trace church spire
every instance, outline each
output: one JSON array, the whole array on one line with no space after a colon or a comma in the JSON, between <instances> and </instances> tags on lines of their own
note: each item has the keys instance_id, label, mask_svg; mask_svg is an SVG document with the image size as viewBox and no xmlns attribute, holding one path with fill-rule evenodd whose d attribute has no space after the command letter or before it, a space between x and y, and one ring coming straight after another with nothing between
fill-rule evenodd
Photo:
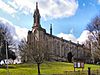
<instances>
[{"instance_id":1,"label":"church spire","mask_svg":"<svg viewBox=\"0 0 100 75\"><path fill-rule=\"evenodd\" d=\"M40 24L40 15L38 7L38 2L36 2L36 8L34 12L33 19L34 17L34 21L33 28L36 27L36 28L41 27Z\"/></svg>"},{"instance_id":2,"label":"church spire","mask_svg":"<svg viewBox=\"0 0 100 75\"><path fill-rule=\"evenodd\" d=\"M38 2L36 2L36 9L38 9Z\"/></svg>"}]
</instances>

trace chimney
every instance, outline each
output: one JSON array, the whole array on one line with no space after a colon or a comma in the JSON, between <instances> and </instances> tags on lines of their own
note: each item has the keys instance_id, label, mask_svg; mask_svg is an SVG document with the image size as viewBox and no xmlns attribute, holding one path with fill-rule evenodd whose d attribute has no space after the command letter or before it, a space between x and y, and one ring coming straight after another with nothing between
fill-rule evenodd
<instances>
[{"instance_id":1,"label":"chimney","mask_svg":"<svg viewBox=\"0 0 100 75\"><path fill-rule=\"evenodd\" d=\"M50 24L50 35L52 35L52 24Z\"/></svg>"}]
</instances>

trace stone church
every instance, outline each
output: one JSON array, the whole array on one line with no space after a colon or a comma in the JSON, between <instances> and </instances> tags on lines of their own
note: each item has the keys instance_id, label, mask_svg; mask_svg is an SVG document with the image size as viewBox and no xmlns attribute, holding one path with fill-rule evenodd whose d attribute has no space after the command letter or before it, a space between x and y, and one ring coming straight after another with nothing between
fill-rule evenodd
<instances>
[{"instance_id":1,"label":"stone church","mask_svg":"<svg viewBox=\"0 0 100 75\"><path fill-rule=\"evenodd\" d=\"M43 40L45 42L47 49L50 49L53 55L54 53L55 57L54 59L58 61L68 61L67 58L69 52L71 52L73 56L73 60L76 59L84 59L85 62L89 62L90 56L91 56L90 52L91 52L89 48L87 48L83 45L80 45L78 42L77 44L70 41L66 40L62 38L60 38L54 35L52 35L52 25L50 25L50 33L48 33L47 34L46 29L42 28L42 25L40 23L40 19L41 17L39 12L38 3L36 3L36 9L35 9L33 17L34 19L33 18L34 22L32 28L32 30L30 31L28 31L28 35L27 38L28 44L33 45L35 44L35 41L39 40Z\"/></svg>"}]
</instances>

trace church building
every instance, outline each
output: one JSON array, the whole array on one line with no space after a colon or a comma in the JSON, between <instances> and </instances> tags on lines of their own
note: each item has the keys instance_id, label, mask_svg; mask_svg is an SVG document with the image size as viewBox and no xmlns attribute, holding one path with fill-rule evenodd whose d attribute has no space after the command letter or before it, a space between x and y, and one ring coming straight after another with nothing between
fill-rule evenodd
<instances>
[{"instance_id":1,"label":"church building","mask_svg":"<svg viewBox=\"0 0 100 75\"><path fill-rule=\"evenodd\" d=\"M36 3L36 9L35 9L33 17L34 19L33 18L34 22L32 28L32 30L30 31L28 31L28 35L27 38L28 44L33 45L35 44L35 41L41 40L45 42L45 46L43 47L45 47L51 51L54 56L55 54L55 58L53 58L54 60L59 61L68 61L67 56L68 58L68 53L71 52L73 56L73 60L78 59L84 59L85 62L88 62L90 58L91 55L90 54L91 52L89 48L87 48L83 45L80 45L78 42L77 44L73 42L66 40L62 38L60 38L52 34L52 25L50 25L50 33L48 33L47 34L46 29L42 28L42 25L40 23L40 18L41 18L38 6L38 3Z\"/></svg>"}]
</instances>

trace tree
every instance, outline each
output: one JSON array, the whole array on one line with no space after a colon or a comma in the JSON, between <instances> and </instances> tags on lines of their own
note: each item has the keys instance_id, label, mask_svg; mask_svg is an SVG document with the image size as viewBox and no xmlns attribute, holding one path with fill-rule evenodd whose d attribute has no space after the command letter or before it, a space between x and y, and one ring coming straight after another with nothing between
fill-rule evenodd
<instances>
[{"instance_id":1,"label":"tree","mask_svg":"<svg viewBox=\"0 0 100 75\"><path fill-rule=\"evenodd\" d=\"M28 55L29 55L28 52L29 54L28 49L29 51L28 45L26 39L22 39L18 46L20 55L21 57L21 61L24 63L30 62L29 59L30 59Z\"/></svg>"},{"instance_id":2,"label":"tree","mask_svg":"<svg viewBox=\"0 0 100 75\"><path fill-rule=\"evenodd\" d=\"M91 51L92 55L96 62L99 58L100 61L100 16L99 15L95 17L91 22L91 24L90 22L87 26L87 28L90 32L89 38L91 47Z\"/></svg>"},{"instance_id":3,"label":"tree","mask_svg":"<svg viewBox=\"0 0 100 75\"><path fill-rule=\"evenodd\" d=\"M22 40L19 46L19 49L21 53L20 53L23 58L24 55L24 59L22 59L26 61L26 57L28 59L27 62L29 61L30 62L34 63L34 61L37 65L38 69L38 75L40 75L40 65L45 62L49 57L50 59L50 54L51 54L49 50L47 50L45 41L41 40L37 40L39 41L35 40L34 43L34 44L27 43L24 39L23 42Z\"/></svg>"},{"instance_id":4,"label":"tree","mask_svg":"<svg viewBox=\"0 0 100 75\"><path fill-rule=\"evenodd\" d=\"M0 25L0 61L3 60L7 59L6 58L6 45L7 47L8 55L8 59L10 59L10 58L14 60L16 59L16 55L15 54L12 50L14 49L15 45L13 38L10 33L8 28L5 26L1 24Z\"/></svg>"},{"instance_id":5,"label":"tree","mask_svg":"<svg viewBox=\"0 0 100 75\"><path fill-rule=\"evenodd\" d=\"M72 62L72 58L73 56L71 52L69 52L67 56L68 61L71 62Z\"/></svg>"}]
</instances>

